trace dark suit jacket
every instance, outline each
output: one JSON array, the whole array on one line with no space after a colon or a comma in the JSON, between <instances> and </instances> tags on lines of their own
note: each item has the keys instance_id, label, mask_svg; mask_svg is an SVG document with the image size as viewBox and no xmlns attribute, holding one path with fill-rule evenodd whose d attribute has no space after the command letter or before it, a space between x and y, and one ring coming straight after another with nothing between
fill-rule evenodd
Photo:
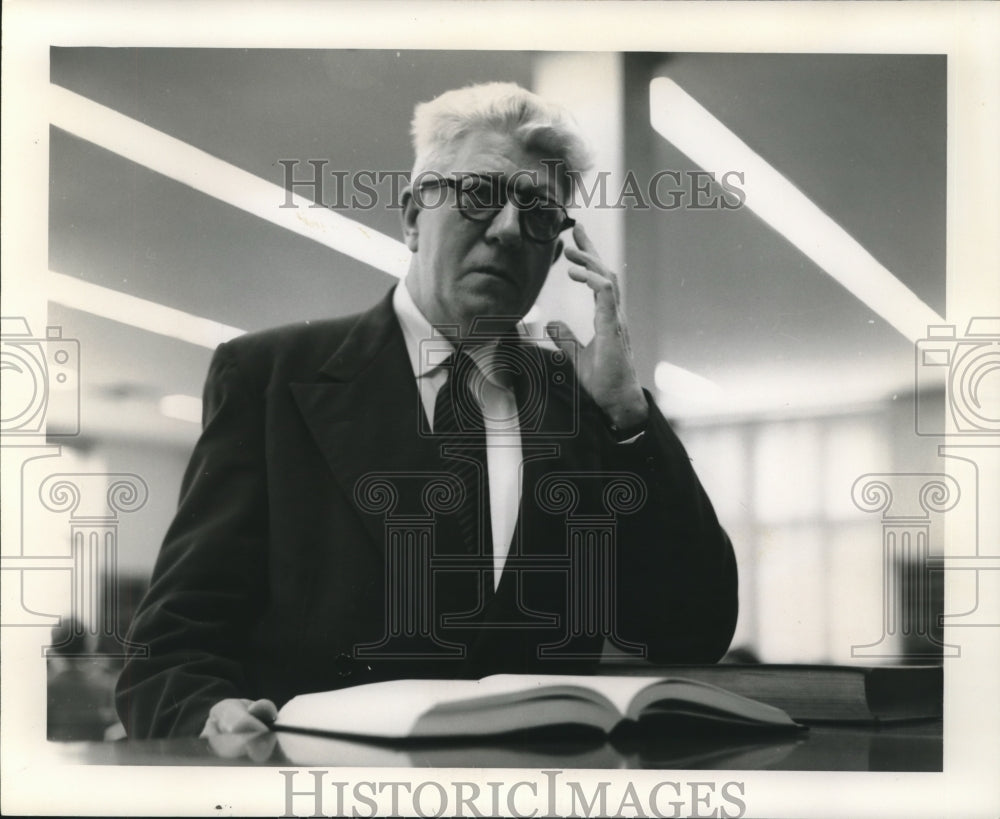
<instances>
[{"instance_id":1,"label":"dark suit jacket","mask_svg":"<svg viewBox=\"0 0 1000 819\"><path fill-rule=\"evenodd\" d=\"M635 444L616 444L600 411L552 354L533 347L548 381L521 438L526 461L517 529L499 589L481 598L475 571L440 571L433 574L433 605L426 614L441 648L408 658L382 656L399 650L399 640L386 648L391 591L386 545L403 530L428 531L426 480L446 468L439 442L419 434L419 397L390 295L363 315L249 334L217 348L206 382L202 433L184 478L177 515L165 538L149 588L131 627L131 641L149 646L150 657L128 660L116 688L119 714L131 737L198 734L212 705L226 697L271 698L279 705L299 693L398 677L477 676L499 671L576 672L595 664L612 618L612 642L643 646L648 657L659 662L713 662L726 651L735 625L737 580L733 551L680 443L653 403L646 435ZM612 611L591 622L570 589L595 580L613 583L610 596L586 589L583 597ZM433 531L431 553L436 561L459 557L446 521ZM365 497L359 481L376 472L393 486L397 503L378 505L386 496ZM470 628L446 628L440 617L478 608ZM594 548L613 555L610 563L580 568ZM637 490L642 505L633 511L626 496Z\"/></svg>"}]
</instances>

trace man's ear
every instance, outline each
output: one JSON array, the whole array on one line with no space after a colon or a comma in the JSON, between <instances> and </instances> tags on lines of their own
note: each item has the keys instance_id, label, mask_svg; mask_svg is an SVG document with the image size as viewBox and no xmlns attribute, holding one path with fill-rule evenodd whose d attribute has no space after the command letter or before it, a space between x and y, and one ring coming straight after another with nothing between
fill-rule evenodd
<instances>
[{"instance_id":1,"label":"man's ear","mask_svg":"<svg viewBox=\"0 0 1000 819\"><path fill-rule=\"evenodd\" d=\"M414 199L411 186L407 186L402 190L401 199L403 208L401 214L401 218L404 242L411 252L417 252L418 246L418 231L417 218L420 210Z\"/></svg>"}]
</instances>

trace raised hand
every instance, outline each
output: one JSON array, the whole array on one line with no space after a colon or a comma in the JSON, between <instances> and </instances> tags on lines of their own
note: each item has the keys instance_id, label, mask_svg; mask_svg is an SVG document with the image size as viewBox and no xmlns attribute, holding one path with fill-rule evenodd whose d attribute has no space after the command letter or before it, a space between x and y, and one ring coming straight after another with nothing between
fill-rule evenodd
<instances>
[{"instance_id":1,"label":"raised hand","mask_svg":"<svg viewBox=\"0 0 1000 819\"><path fill-rule=\"evenodd\" d=\"M578 348L577 371L581 384L618 429L627 429L640 426L648 419L648 406L635 372L627 329L621 309L620 294L617 275L604 264L582 226L578 224L573 228L573 237L577 247L566 247L564 252L571 265L568 272L571 279L585 284L593 290L595 300L594 337L587 346L580 346L567 325L560 321L551 323L545 328L556 345L568 352L574 345Z\"/></svg>"}]
</instances>

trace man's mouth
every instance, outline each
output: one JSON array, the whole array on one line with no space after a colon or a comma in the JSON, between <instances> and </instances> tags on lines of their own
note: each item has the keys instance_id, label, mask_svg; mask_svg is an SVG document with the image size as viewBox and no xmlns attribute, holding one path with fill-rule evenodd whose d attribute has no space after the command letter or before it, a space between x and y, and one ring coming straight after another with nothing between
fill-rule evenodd
<instances>
[{"instance_id":1,"label":"man's mouth","mask_svg":"<svg viewBox=\"0 0 1000 819\"><path fill-rule=\"evenodd\" d=\"M501 267L493 265L483 265L473 268L470 272L490 275L505 280L512 284L517 285L516 277L507 270Z\"/></svg>"}]
</instances>

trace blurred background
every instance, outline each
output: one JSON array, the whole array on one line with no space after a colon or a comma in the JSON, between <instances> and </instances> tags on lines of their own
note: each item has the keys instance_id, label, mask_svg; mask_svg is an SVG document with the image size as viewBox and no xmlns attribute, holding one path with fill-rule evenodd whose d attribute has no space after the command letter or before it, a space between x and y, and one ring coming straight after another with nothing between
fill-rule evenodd
<instances>
[{"instance_id":1,"label":"blurred background","mask_svg":"<svg viewBox=\"0 0 1000 819\"><path fill-rule=\"evenodd\" d=\"M592 140L597 162L587 181L593 201L572 211L623 280L628 321L639 373L677 429L736 547L741 576L741 615L733 646L764 662L896 662L940 657L935 612L942 610L939 574L907 571L906 556L884 560L886 510L860 508L855 483L864 474L939 472L938 440L915 432L915 407L932 426L943 424L944 392L915 365L914 341L927 319L945 315L946 57L926 55L566 53L53 48L50 79L66 96L50 132L49 324L79 343L79 434L61 439L71 471L139 475L149 492L143 505L117 518L117 582L84 621L114 614L121 635L148 580L199 425L201 385L215 344L242 331L355 312L372 305L392 286L406 262L389 175L379 184L362 172L407 172L412 161L408 132L413 105L452 87L489 80L511 80L567 105ZM562 263L554 268L532 318L564 318L586 342L591 315L590 292L566 279ZM920 508L931 550L940 551L940 520ZM287 179L314 180L318 167L323 188L299 183L287 194ZM81 622L77 632L110 631Z\"/></svg>"}]
</instances>

